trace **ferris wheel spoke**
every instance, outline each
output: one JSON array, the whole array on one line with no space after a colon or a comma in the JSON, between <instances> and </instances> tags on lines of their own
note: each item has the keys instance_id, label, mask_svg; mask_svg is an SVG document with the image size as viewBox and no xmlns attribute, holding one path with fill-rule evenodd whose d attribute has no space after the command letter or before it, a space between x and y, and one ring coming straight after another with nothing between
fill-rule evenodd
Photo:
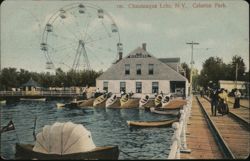
<instances>
[{"instance_id":1,"label":"ferris wheel spoke","mask_svg":"<svg viewBox=\"0 0 250 161\"><path fill-rule=\"evenodd\" d=\"M90 48L95 48L93 49L99 50L103 52L104 51L109 54L113 54L117 52L115 51L110 48L104 48L95 44L94 46L89 45Z\"/></svg>"},{"instance_id":2,"label":"ferris wheel spoke","mask_svg":"<svg viewBox=\"0 0 250 161\"><path fill-rule=\"evenodd\" d=\"M99 36L100 37L104 36L105 38L105 36L112 37L113 37L112 34L113 33L108 33L105 28L103 31L103 28L98 30L97 28L95 32L93 32L89 35L89 39L85 40L88 42L90 38L91 39L93 39L91 40L96 39L95 37Z\"/></svg>"},{"instance_id":3,"label":"ferris wheel spoke","mask_svg":"<svg viewBox=\"0 0 250 161\"><path fill-rule=\"evenodd\" d=\"M106 26L103 22L102 20L102 25L103 25L105 30L107 34L107 35L111 36L111 33L108 32L108 28Z\"/></svg>"},{"instance_id":4,"label":"ferris wheel spoke","mask_svg":"<svg viewBox=\"0 0 250 161\"><path fill-rule=\"evenodd\" d=\"M103 65L101 66L98 64L96 64L98 67L102 69L104 65L104 68L108 68L107 67L103 61L98 58L98 56L96 56L94 52L89 48L87 47L89 52L93 54L90 54L96 59L94 60L98 60L98 62L99 62Z\"/></svg>"},{"instance_id":5,"label":"ferris wheel spoke","mask_svg":"<svg viewBox=\"0 0 250 161\"><path fill-rule=\"evenodd\" d=\"M63 36L61 35L59 35L53 32L52 34L51 32L51 36L53 36L55 38L69 41L79 41L75 39L75 38Z\"/></svg>"},{"instance_id":6,"label":"ferris wheel spoke","mask_svg":"<svg viewBox=\"0 0 250 161\"><path fill-rule=\"evenodd\" d=\"M64 27L65 25L65 29L69 32L68 33L72 34L75 38L77 40L79 40L78 36L70 29L69 29L68 25L63 22L64 21L60 21L63 25Z\"/></svg>"},{"instance_id":7,"label":"ferris wheel spoke","mask_svg":"<svg viewBox=\"0 0 250 161\"><path fill-rule=\"evenodd\" d=\"M72 48L75 43L68 43L66 44L65 44L58 46L55 47L49 44L48 47L52 48L51 49L55 51L59 50L66 49L72 46Z\"/></svg>"},{"instance_id":8,"label":"ferris wheel spoke","mask_svg":"<svg viewBox=\"0 0 250 161\"><path fill-rule=\"evenodd\" d=\"M79 31L77 33L81 34L80 35L80 39L82 39L83 35L83 33L81 31L80 24L79 26L78 20L79 20L75 14L74 12L70 12L70 14L71 14L75 21L73 22L75 22L74 25L77 29Z\"/></svg>"},{"instance_id":9,"label":"ferris wheel spoke","mask_svg":"<svg viewBox=\"0 0 250 161\"><path fill-rule=\"evenodd\" d=\"M92 41L88 41L84 43L86 44L93 43L94 42L101 41L112 38L113 37L107 36L103 36L105 37L100 37L96 39L93 39Z\"/></svg>"},{"instance_id":10,"label":"ferris wheel spoke","mask_svg":"<svg viewBox=\"0 0 250 161\"><path fill-rule=\"evenodd\" d=\"M91 21L90 17L91 17L89 14L88 18L88 22L86 24L85 30L83 35L85 36L89 28ZM87 37L84 37L84 42L86 38ZM92 20L92 22L93 22L93 21Z\"/></svg>"},{"instance_id":11,"label":"ferris wheel spoke","mask_svg":"<svg viewBox=\"0 0 250 161\"><path fill-rule=\"evenodd\" d=\"M98 58L98 56L96 56L95 52L89 47L87 47L89 52L93 54L90 55L93 55L97 61L98 59L99 63L100 61L102 65L106 68L107 68L107 67L103 61Z\"/></svg>"}]
</instances>

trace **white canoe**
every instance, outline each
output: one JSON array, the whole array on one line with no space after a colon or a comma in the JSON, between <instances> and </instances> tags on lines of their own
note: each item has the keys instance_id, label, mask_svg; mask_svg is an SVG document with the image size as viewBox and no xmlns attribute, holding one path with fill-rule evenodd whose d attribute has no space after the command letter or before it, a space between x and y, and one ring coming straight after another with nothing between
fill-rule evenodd
<instances>
[{"instance_id":1,"label":"white canoe","mask_svg":"<svg viewBox=\"0 0 250 161\"><path fill-rule=\"evenodd\" d=\"M143 107L144 105L148 103L149 99L149 95L143 95L140 100L139 103L139 108Z\"/></svg>"},{"instance_id":2,"label":"white canoe","mask_svg":"<svg viewBox=\"0 0 250 161\"><path fill-rule=\"evenodd\" d=\"M168 103L169 105L170 99L170 95L168 95L164 96L164 98L162 100L162 107L165 107Z\"/></svg>"},{"instance_id":3,"label":"white canoe","mask_svg":"<svg viewBox=\"0 0 250 161\"><path fill-rule=\"evenodd\" d=\"M122 106L128 102L129 98L128 99L128 94L126 94L122 96L120 100L120 102L121 106Z\"/></svg>"},{"instance_id":4,"label":"white canoe","mask_svg":"<svg viewBox=\"0 0 250 161\"><path fill-rule=\"evenodd\" d=\"M65 104L61 103L58 103L56 104L57 108L61 108L65 107Z\"/></svg>"},{"instance_id":5,"label":"white canoe","mask_svg":"<svg viewBox=\"0 0 250 161\"><path fill-rule=\"evenodd\" d=\"M107 99L108 95L107 93L104 94L98 97L94 100L93 105L94 107L101 106L102 106L103 103L105 107L105 104L104 104Z\"/></svg>"},{"instance_id":6,"label":"white canoe","mask_svg":"<svg viewBox=\"0 0 250 161\"><path fill-rule=\"evenodd\" d=\"M162 95L157 95L154 101L155 102L155 106L158 107L162 106L162 101L161 103L162 99Z\"/></svg>"},{"instance_id":7,"label":"white canoe","mask_svg":"<svg viewBox=\"0 0 250 161\"><path fill-rule=\"evenodd\" d=\"M159 108L151 107L150 110L151 112L164 115L176 115L176 116L180 113L180 109L169 109Z\"/></svg>"},{"instance_id":8,"label":"white canoe","mask_svg":"<svg viewBox=\"0 0 250 161\"><path fill-rule=\"evenodd\" d=\"M6 104L6 100L1 100L0 103L0 105L5 105Z\"/></svg>"},{"instance_id":9,"label":"white canoe","mask_svg":"<svg viewBox=\"0 0 250 161\"><path fill-rule=\"evenodd\" d=\"M25 101L46 101L46 98L20 98L20 100Z\"/></svg>"},{"instance_id":10,"label":"white canoe","mask_svg":"<svg viewBox=\"0 0 250 161\"><path fill-rule=\"evenodd\" d=\"M106 102L105 107L109 107L114 104L117 100L117 96L114 94L109 98L108 98Z\"/></svg>"}]
</instances>

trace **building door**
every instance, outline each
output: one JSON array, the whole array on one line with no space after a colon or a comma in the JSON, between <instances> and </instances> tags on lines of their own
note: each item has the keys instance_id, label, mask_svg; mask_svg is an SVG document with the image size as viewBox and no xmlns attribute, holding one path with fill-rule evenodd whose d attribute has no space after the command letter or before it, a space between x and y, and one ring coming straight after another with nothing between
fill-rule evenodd
<instances>
[{"instance_id":1,"label":"building door","mask_svg":"<svg viewBox=\"0 0 250 161\"><path fill-rule=\"evenodd\" d=\"M185 95L185 87L186 89L185 85L185 81L170 81L170 92L173 93L177 94L177 96L181 96Z\"/></svg>"}]
</instances>

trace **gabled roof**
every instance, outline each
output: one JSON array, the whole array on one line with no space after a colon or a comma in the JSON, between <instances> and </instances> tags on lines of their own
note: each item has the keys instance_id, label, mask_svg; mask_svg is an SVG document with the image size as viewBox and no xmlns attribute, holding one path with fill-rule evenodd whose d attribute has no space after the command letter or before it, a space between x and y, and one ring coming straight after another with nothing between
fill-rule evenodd
<instances>
[{"instance_id":1,"label":"gabled roof","mask_svg":"<svg viewBox=\"0 0 250 161\"><path fill-rule=\"evenodd\" d=\"M180 63L180 58L160 58L158 59L164 63L168 64L169 63Z\"/></svg>"},{"instance_id":2,"label":"gabled roof","mask_svg":"<svg viewBox=\"0 0 250 161\"><path fill-rule=\"evenodd\" d=\"M97 80L163 80L182 81L187 81L187 79L179 73L164 63L160 61L152 55L140 47L138 47L117 63L112 65L110 68L105 71L102 75L97 78ZM149 76L148 71L148 64L154 64L154 74ZM129 75L125 75L125 64L130 64L130 73ZM137 75L136 72L136 64L141 64L141 75Z\"/></svg>"},{"instance_id":3,"label":"gabled roof","mask_svg":"<svg viewBox=\"0 0 250 161\"><path fill-rule=\"evenodd\" d=\"M173 69L177 71L178 73L180 66L180 58L160 58L157 60L159 60L164 63L171 67Z\"/></svg>"},{"instance_id":4,"label":"gabled roof","mask_svg":"<svg viewBox=\"0 0 250 161\"><path fill-rule=\"evenodd\" d=\"M26 86L31 87L41 87L41 85L36 82L31 78L30 77L29 81L21 85L21 87L28 87Z\"/></svg>"}]
</instances>

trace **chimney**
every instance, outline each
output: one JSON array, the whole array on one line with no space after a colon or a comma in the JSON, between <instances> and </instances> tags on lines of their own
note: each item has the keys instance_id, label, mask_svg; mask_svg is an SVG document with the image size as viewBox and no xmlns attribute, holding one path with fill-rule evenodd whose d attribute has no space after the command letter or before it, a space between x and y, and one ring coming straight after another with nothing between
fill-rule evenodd
<instances>
[{"instance_id":1,"label":"chimney","mask_svg":"<svg viewBox=\"0 0 250 161\"><path fill-rule=\"evenodd\" d=\"M117 60L121 60L122 58L122 52L119 52L119 59Z\"/></svg>"},{"instance_id":2,"label":"chimney","mask_svg":"<svg viewBox=\"0 0 250 161\"><path fill-rule=\"evenodd\" d=\"M142 43L142 46L143 50L147 51L146 50L146 43Z\"/></svg>"},{"instance_id":3,"label":"chimney","mask_svg":"<svg viewBox=\"0 0 250 161\"><path fill-rule=\"evenodd\" d=\"M117 43L117 44L118 55L119 53L118 57L119 56L118 61L122 59L123 52L123 48L122 45L123 47L122 43Z\"/></svg>"}]
</instances>

